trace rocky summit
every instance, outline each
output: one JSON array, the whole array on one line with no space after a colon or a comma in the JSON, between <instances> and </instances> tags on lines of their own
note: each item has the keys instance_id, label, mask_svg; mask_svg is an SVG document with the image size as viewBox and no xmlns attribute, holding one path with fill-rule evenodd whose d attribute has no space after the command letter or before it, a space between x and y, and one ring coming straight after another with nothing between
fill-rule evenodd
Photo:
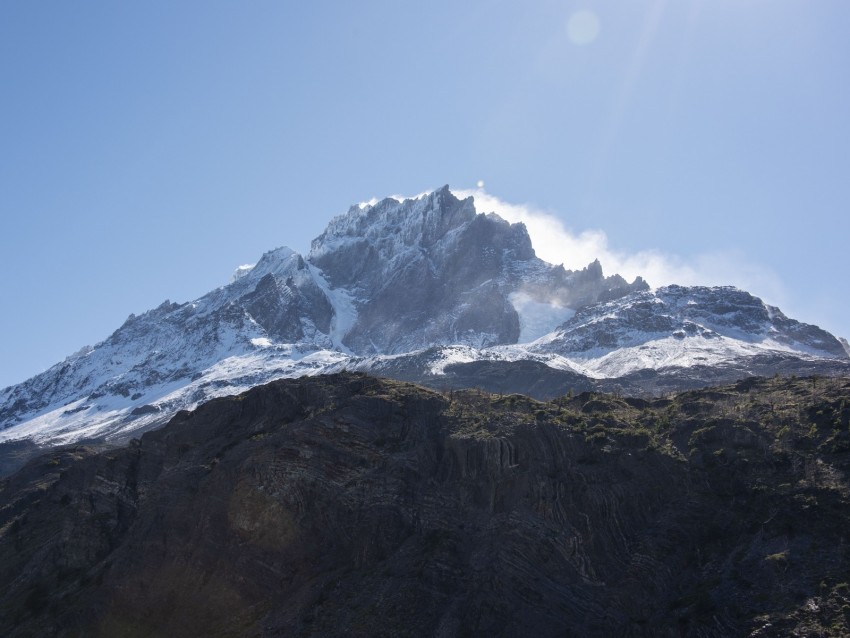
<instances>
[{"instance_id":1,"label":"rocky summit","mask_svg":"<svg viewBox=\"0 0 850 638\"><path fill-rule=\"evenodd\" d=\"M0 391L0 466L29 447L98 440L120 443L167 422L178 411L276 379L351 370L420 382L436 388L481 387L507 392L528 392L542 400L571 390L603 390L652 395L762 374L850 374L850 359L843 343L819 328L794 321L749 293L735 289L672 286L654 290L640 277L629 283L617 274L606 276L598 260L575 272L537 258L525 227L476 208L472 196L461 200L445 187L417 198L362 204L333 219L305 256L283 247L268 252L253 266L239 268L231 282L189 303L167 302L139 316L132 316L103 342L84 348L34 378Z\"/></svg>"},{"instance_id":2,"label":"rocky summit","mask_svg":"<svg viewBox=\"0 0 850 638\"><path fill-rule=\"evenodd\" d=\"M850 545L846 521L850 497L850 380L837 378L755 379L648 401L587 392L543 402L516 395L467 390L439 392L399 382L346 373L278 381L177 414L167 426L113 450L80 445L57 448L0 483L0 634L7 636L632 636L846 636L850 631Z\"/></svg>"}]
</instances>

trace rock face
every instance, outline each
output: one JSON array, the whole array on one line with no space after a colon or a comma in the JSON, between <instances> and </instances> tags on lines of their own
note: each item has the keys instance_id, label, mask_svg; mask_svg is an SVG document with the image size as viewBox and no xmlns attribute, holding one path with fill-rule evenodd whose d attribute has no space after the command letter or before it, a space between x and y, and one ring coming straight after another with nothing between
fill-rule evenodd
<instances>
[{"instance_id":1,"label":"rock face","mask_svg":"<svg viewBox=\"0 0 850 638\"><path fill-rule=\"evenodd\" d=\"M98 452L81 446L56 450L0 483L0 633L6 636L329 636L518 636L724 636L848 635L850 553L847 535L850 382L836 379L757 380L650 402L588 393L550 403L470 391L442 394L402 383L346 374L275 382L235 397L214 400L123 448Z\"/></svg>"},{"instance_id":2,"label":"rock face","mask_svg":"<svg viewBox=\"0 0 850 638\"><path fill-rule=\"evenodd\" d=\"M359 355L403 353L435 345L465 344L480 347L516 343L520 334L519 316L510 299L511 294L523 289L539 299L556 300L564 306L575 307L647 287L641 280L630 286L620 276L605 278L597 261L589 270L576 273L553 267L536 257L524 225L510 224L495 215L476 214L472 198L459 200L445 187L425 197L401 202L389 198L366 208L354 207L345 215L335 218L321 236L314 240L308 260L320 268L332 287L346 289L355 300L356 319L341 342Z\"/></svg>"},{"instance_id":3,"label":"rock face","mask_svg":"<svg viewBox=\"0 0 850 638\"><path fill-rule=\"evenodd\" d=\"M465 385L531 392L542 399L564 390L565 382L573 389L616 388L645 393L690 387L757 374L850 371L850 358L841 342L822 330L793 321L746 292L728 288L665 288L652 292L640 277L630 284L618 275L605 276L598 260L575 272L537 259L525 227L476 210L472 198L458 199L446 187L418 198L356 206L332 220L305 257L285 247L267 252L254 267L240 267L231 282L190 303L166 303L139 316L132 316L104 342L83 349L43 373L0 392L0 442L29 439L48 446L97 438L117 443L163 424L181 409L191 409L209 398L235 393L274 379L350 369L420 381L436 387ZM536 370L539 379L515 375Z\"/></svg>"}]
</instances>

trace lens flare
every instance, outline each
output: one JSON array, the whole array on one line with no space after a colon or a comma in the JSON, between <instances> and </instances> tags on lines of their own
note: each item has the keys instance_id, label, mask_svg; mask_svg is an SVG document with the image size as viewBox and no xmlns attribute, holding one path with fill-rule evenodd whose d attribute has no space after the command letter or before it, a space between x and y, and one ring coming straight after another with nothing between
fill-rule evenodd
<instances>
[{"instance_id":1,"label":"lens flare","mask_svg":"<svg viewBox=\"0 0 850 638\"><path fill-rule=\"evenodd\" d=\"M589 10L581 10L574 13L570 18L567 25L567 34L572 43L579 45L584 45L592 43L598 36L600 29L600 22L596 14Z\"/></svg>"}]
</instances>

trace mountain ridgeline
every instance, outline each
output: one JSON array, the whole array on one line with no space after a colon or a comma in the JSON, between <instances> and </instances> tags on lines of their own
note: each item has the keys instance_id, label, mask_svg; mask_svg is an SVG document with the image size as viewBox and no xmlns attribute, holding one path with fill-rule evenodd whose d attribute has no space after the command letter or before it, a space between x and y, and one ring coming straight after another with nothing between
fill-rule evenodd
<instances>
[{"instance_id":1,"label":"mountain ridgeline","mask_svg":"<svg viewBox=\"0 0 850 638\"><path fill-rule=\"evenodd\" d=\"M358 373L280 380L236 396L213 400L122 448L103 451L80 445L56 449L0 483L0 633L5 636L550 636L701 637L846 636L850 630L850 546L846 522L850 496L850 381L841 378L757 379L650 401L587 392L546 402L473 390L436 391Z\"/></svg>"},{"instance_id":2,"label":"mountain ridgeline","mask_svg":"<svg viewBox=\"0 0 850 638\"><path fill-rule=\"evenodd\" d=\"M333 219L304 256L284 247L267 252L253 267L239 269L231 282L189 303L168 303L128 320L103 342L83 349L35 377L0 391L0 441L29 441L45 446L92 439L120 442L165 423L180 410L190 409L211 398L236 393L275 379L352 370L419 382L438 388L479 386L500 391L527 392L542 400L574 389L608 390L648 395L728 381L754 374L842 374L850 371L850 361L842 342L821 329L795 321L746 292L732 288L670 287L653 290L639 277L630 283L618 275L605 276L598 260L575 272L537 258L525 227L475 209L473 198L459 199L446 187L417 198L360 205Z\"/></svg>"}]
</instances>

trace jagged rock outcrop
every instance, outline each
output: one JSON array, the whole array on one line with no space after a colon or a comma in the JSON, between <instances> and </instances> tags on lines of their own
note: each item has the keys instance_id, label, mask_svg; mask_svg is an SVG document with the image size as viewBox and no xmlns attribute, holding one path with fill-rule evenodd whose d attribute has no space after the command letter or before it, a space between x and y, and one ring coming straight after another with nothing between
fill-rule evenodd
<instances>
[{"instance_id":1,"label":"jagged rock outcrop","mask_svg":"<svg viewBox=\"0 0 850 638\"><path fill-rule=\"evenodd\" d=\"M176 415L168 427L146 434L126 448L99 451L80 446L53 451L0 483L0 633L7 636L224 636L228 635L347 636L725 636L847 635L850 557L845 521L850 493L850 383L845 379L759 380L652 401L586 393L544 404L516 395L490 395L473 391L443 394L360 374L280 381Z\"/></svg>"},{"instance_id":2,"label":"jagged rock outcrop","mask_svg":"<svg viewBox=\"0 0 850 638\"><path fill-rule=\"evenodd\" d=\"M553 267L536 257L524 224L510 224L495 215L476 214L473 198L457 199L447 186L421 198L402 201L386 199L374 205L352 207L347 214L333 219L324 233L314 240L308 260L320 268L332 286L346 289L355 300L356 319L341 342L359 355L404 353L434 345L466 344L478 347L516 343L520 334L519 316L509 297L520 290L536 299L575 308L601 298L613 298L647 287L641 279L631 285L618 276L604 277L598 260L582 271L575 272Z\"/></svg>"}]
</instances>

